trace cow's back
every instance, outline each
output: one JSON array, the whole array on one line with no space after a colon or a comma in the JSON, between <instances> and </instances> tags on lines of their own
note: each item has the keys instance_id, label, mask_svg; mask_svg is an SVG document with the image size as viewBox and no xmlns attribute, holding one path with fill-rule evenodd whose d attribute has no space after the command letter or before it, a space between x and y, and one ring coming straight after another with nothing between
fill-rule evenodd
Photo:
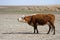
<instances>
[{"instance_id":1,"label":"cow's back","mask_svg":"<svg viewBox=\"0 0 60 40\"><path fill-rule=\"evenodd\" d=\"M56 17L52 14L35 14L37 15L33 15L32 18L32 22L34 23L38 23L39 25L43 25L47 23L49 21L50 21L54 22L55 18Z\"/></svg>"},{"instance_id":2,"label":"cow's back","mask_svg":"<svg viewBox=\"0 0 60 40\"><path fill-rule=\"evenodd\" d=\"M40 25L43 25L47 23L48 22L45 14L36 14L38 15L33 15L32 22L36 23Z\"/></svg>"}]
</instances>

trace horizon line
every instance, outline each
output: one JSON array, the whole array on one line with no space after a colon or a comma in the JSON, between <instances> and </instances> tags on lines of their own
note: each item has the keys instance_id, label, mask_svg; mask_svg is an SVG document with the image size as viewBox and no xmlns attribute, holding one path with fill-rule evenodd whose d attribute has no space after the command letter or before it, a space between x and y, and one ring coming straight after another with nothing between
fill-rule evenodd
<instances>
[{"instance_id":1,"label":"horizon line","mask_svg":"<svg viewBox=\"0 0 60 40\"><path fill-rule=\"evenodd\" d=\"M51 6L60 5L60 4L51 4L47 5L0 5L1 6Z\"/></svg>"}]
</instances>

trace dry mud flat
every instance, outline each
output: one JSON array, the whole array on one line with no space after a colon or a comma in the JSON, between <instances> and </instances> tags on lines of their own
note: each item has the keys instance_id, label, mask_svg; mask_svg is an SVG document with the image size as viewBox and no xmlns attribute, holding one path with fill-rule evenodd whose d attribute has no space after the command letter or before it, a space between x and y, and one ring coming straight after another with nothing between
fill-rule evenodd
<instances>
[{"instance_id":1,"label":"dry mud flat","mask_svg":"<svg viewBox=\"0 0 60 40\"><path fill-rule=\"evenodd\" d=\"M38 26L39 34L34 34L33 31L33 27L32 27L25 23L18 22L17 19L18 18L24 14L0 14L0 40L60 40L60 14L54 14L56 17L55 25L56 27L56 34L54 35L51 34L53 33L47 34L46 34L48 30L48 25L42 26Z\"/></svg>"}]
</instances>

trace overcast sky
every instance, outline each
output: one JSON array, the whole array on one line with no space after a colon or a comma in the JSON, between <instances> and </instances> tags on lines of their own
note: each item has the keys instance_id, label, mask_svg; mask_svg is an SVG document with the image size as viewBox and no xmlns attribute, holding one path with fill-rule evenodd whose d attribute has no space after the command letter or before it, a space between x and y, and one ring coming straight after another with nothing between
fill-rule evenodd
<instances>
[{"instance_id":1,"label":"overcast sky","mask_svg":"<svg viewBox=\"0 0 60 40\"><path fill-rule=\"evenodd\" d=\"M53 5L60 4L60 0L0 0L0 5Z\"/></svg>"}]
</instances>

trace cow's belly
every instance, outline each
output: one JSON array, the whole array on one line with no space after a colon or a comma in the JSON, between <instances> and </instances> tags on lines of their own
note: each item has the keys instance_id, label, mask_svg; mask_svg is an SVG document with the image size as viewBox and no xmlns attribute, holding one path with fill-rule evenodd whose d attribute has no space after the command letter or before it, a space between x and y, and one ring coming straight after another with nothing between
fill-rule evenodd
<instances>
[{"instance_id":1,"label":"cow's belly","mask_svg":"<svg viewBox=\"0 0 60 40\"><path fill-rule=\"evenodd\" d=\"M39 25L44 25L48 23L46 23L36 23Z\"/></svg>"},{"instance_id":2,"label":"cow's belly","mask_svg":"<svg viewBox=\"0 0 60 40\"><path fill-rule=\"evenodd\" d=\"M39 25L43 25L47 24L47 21L43 20L39 21L36 23Z\"/></svg>"}]
</instances>

